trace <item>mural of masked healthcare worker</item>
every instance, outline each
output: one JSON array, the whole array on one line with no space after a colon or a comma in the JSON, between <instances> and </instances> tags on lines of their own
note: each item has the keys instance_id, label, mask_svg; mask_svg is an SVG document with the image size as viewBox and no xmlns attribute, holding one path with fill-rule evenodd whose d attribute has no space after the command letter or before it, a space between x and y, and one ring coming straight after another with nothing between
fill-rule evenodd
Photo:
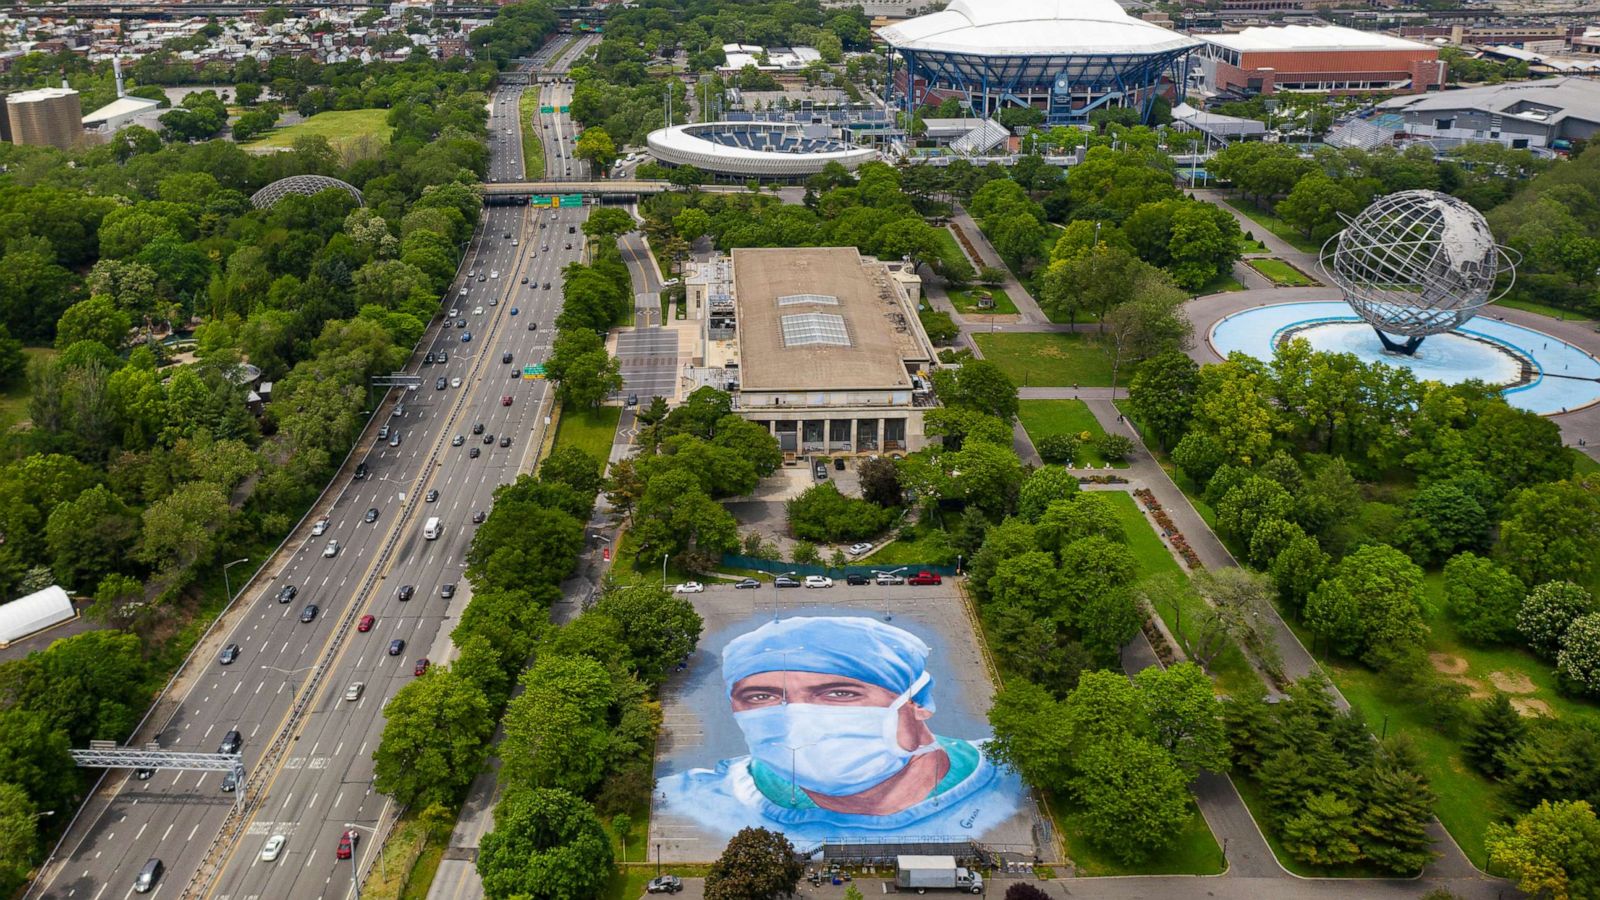
<instances>
[{"instance_id":1,"label":"mural of masked healthcare worker","mask_svg":"<svg viewBox=\"0 0 1600 900\"><path fill-rule=\"evenodd\" d=\"M974 839L1016 813L1023 789L1016 775L989 760L982 742L938 735L929 728L935 712L933 679L926 668L930 647L908 631L868 617L793 617L769 622L730 641L722 653L722 681L732 714L748 745L750 755L722 760L712 769L694 769L664 777L658 784L668 812L693 819L709 831L728 836L746 826L779 829L798 843L839 837L956 836Z\"/></svg>"}]
</instances>

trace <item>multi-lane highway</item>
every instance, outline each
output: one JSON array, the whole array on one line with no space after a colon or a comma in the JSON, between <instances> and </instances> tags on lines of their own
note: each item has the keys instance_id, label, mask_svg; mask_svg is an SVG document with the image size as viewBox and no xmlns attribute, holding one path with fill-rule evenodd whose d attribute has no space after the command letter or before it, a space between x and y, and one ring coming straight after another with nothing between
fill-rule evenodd
<instances>
[{"instance_id":1,"label":"multi-lane highway","mask_svg":"<svg viewBox=\"0 0 1600 900\"><path fill-rule=\"evenodd\" d=\"M230 844L211 846L238 794L221 791L222 775L159 770L147 781L119 771L108 783L110 798L87 807L36 886L34 896L95 900L130 897L135 875L149 858L162 858L167 869L152 896L178 897L204 860L216 875L203 895L221 898L330 898L347 896L369 860L388 799L372 790L373 753L383 729L382 705L415 676L422 658L441 665L453 655L447 636L471 592L461 573L476 514L489 510L494 488L528 469L543 431L547 383L520 377L521 367L545 359L560 303L560 268L581 256L583 211L488 206L463 266L410 369L422 377L417 390L392 392L361 439L355 459L367 467L364 479L345 478L238 603L224 641L240 645L241 657L226 667L213 658L193 658L181 701L159 735L163 749L212 752L231 728L243 738L243 759L259 800ZM491 177L509 180L523 175L516 86L497 91L489 109ZM337 860L335 850L350 822L363 837L352 860ZM261 860L262 846L270 835L285 835L283 851L274 861ZM310 698L303 715L290 718L291 700L302 691ZM436 541L423 538L424 522L438 516L442 530ZM559 157L571 157L570 127L557 126L566 138ZM281 753L264 753L279 734L285 738ZM277 600L288 585L296 590L292 601ZM345 699L356 683L362 685L357 699Z\"/></svg>"}]
</instances>

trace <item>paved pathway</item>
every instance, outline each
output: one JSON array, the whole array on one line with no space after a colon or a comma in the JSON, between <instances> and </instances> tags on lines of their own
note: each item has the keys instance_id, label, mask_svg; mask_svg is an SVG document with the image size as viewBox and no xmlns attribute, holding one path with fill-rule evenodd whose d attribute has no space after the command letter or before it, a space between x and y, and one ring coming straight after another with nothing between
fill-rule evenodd
<instances>
[{"instance_id":1,"label":"paved pathway","mask_svg":"<svg viewBox=\"0 0 1600 900\"><path fill-rule=\"evenodd\" d=\"M988 266L1005 270L1008 279L1000 286L1014 302L1024 322L1035 323L1049 323L1048 318L1028 291L1019 283L973 219L963 207L956 205L951 221L952 225L959 227L977 251L980 258L973 262L975 266ZM958 235L953 234L954 239L964 254L968 251Z\"/></svg>"},{"instance_id":2,"label":"paved pathway","mask_svg":"<svg viewBox=\"0 0 1600 900\"><path fill-rule=\"evenodd\" d=\"M1213 189L1198 189L1191 192L1198 199L1208 201L1231 213L1237 220L1242 230L1251 234L1268 249L1268 254L1291 263L1313 277L1317 277L1318 269L1316 255L1298 249L1275 235L1263 225L1254 221L1239 208L1232 204L1237 201L1230 192Z\"/></svg>"}]
</instances>

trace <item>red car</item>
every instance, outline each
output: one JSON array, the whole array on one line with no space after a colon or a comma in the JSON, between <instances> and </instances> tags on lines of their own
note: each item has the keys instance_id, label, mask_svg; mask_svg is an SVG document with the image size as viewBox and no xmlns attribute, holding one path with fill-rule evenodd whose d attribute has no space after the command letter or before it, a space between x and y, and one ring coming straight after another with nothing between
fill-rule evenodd
<instances>
[{"instance_id":1,"label":"red car","mask_svg":"<svg viewBox=\"0 0 1600 900\"><path fill-rule=\"evenodd\" d=\"M429 667L430 663L427 658L420 658L417 662L414 668L414 676L423 676Z\"/></svg>"},{"instance_id":2,"label":"red car","mask_svg":"<svg viewBox=\"0 0 1600 900\"><path fill-rule=\"evenodd\" d=\"M908 584L913 585L938 585L942 584L942 578L939 574L927 571L921 571L907 579Z\"/></svg>"},{"instance_id":3,"label":"red car","mask_svg":"<svg viewBox=\"0 0 1600 900\"><path fill-rule=\"evenodd\" d=\"M508 407L512 405L513 399L511 395L504 395L501 400L501 404Z\"/></svg>"},{"instance_id":4,"label":"red car","mask_svg":"<svg viewBox=\"0 0 1600 900\"><path fill-rule=\"evenodd\" d=\"M336 851L336 859L343 860L352 858L356 844L359 842L359 834L353 830L344 831L339 840Z\"/></svg>"},{"instance_id":5,"label":"red car","mask_svg":"<svg viewBox=\"0 0 1600 900\"><path fill-rule=\"evenodd\" d=\"M361 617L358 623L358 631L364 633L371 630L375 623L375 616L369 614Z\"/></svg>"}]
</instances>

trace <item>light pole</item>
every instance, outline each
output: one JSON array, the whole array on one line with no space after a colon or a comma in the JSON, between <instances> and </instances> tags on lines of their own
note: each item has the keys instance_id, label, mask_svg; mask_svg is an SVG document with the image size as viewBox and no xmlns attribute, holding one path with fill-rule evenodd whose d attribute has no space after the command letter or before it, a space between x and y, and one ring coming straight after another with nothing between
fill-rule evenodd
<instances>
[{"instance_id":1,"label":"light pole","mask_svg":"<svg viewBox=\"0 0 1600 900\"><path fill-rule=\"evenodd\" d=\"M359 872L356 852L352 852L351 856L352 878L352 885L354 900L360 900ZM348 822L344 825L347 830L357 830L370 831L376 840L377 830L376 826L366 826ZM380 867L380 876L386 883L386 863L380 851L379 855Z\"/></svg>"},{"instance_id":2,"label":"light pole","mask_svg":"<svg viewBox=\"0 0 1600 900\"><path fill-rule=\"evenodd\" d=\"M662 557L662 589L666 590L666 571L669 554L664 553Z\"/></svg>"},{"instance_id":3,"label":"light pole","mask_svg":"<svg viewBox=\"0 0 1600 900\"><path fill-rule=\"evenodd\" d=\"M231 582L228 575L228 570L232 567L249 561L249 557L243 558L227 563L222 566L225 582L225 589L227 596L227 601L231 603L233 596L231 589Z\"/></svg>"}]
</instances>

